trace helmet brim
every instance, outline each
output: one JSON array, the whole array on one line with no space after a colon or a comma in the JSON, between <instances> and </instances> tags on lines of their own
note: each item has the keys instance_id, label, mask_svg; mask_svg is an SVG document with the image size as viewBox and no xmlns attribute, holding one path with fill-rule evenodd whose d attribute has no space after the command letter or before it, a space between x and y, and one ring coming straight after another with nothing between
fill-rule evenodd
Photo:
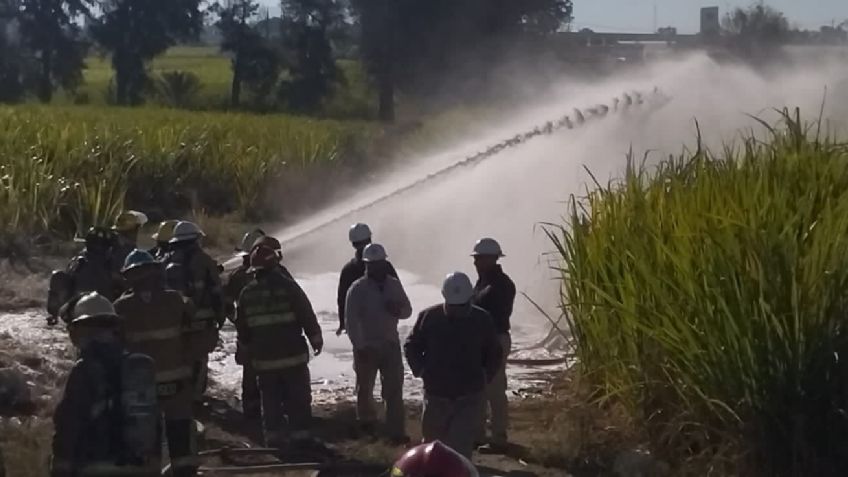
<instances>
[{"instance_id":1,"label":"helmet brim","mask_svg":"<svg viewBox=\"0 0 848 477\"><path fill-rule=\"evenodd\" d=\"M499 258L503 258L507 256L506 255L502 253L495 254L489 253L481 253L475 252L470 255L470 256L474 257L481 256L490 256Z\"/></svg>"}]
</instances>

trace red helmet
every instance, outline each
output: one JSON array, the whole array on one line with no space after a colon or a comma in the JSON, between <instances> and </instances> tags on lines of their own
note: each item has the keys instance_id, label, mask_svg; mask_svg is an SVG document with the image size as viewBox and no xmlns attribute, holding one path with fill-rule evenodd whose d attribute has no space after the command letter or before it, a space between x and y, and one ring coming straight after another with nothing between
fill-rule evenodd
<instances>
[{"instance_id":1,"label":"red helmet","mask_svg":"<svg viewBox=\"0 0 848 477\"><path fill-rule=\"evenodd\" d=\"M275 250L265 246L256 246L252 251L250 255L250 264L253 269L266 269L274 267L278 264L280 259Z\"/></svg>"},{"instance_id":2,"label":"red helmet","mask_svg":"<svg viewBox=\"0 0 848 477\"><path fill-rule=\"evenodd\" d=\"M439 441L435 441L430 443L421 445L410 450L396 462L391 473L392 477L479 477L478 472L470 461Z\"/></svg>"}]
</instances>

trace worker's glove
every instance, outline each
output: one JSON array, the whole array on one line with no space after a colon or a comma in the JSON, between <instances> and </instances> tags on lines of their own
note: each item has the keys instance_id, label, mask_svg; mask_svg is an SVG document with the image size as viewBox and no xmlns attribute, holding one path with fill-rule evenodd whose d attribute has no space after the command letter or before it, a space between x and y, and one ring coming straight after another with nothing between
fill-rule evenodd
<instances>
[{"instance_id":1,"label":"worker's glove","mask_svg":"<svg viewBox=\"0 0 848 477\"><path fill-rule=\"evenodd\" d=\"M336 336L341 336L345 331L345 327L343 326L339 326L339 327L336 331Z\"/></svg>"},{"instance_id":2,"label":"worker's glove","mask_svg":"<svg viewBox=\"0 0 848 477\"><path fill-rule=\"evenodd\" d=\"M53 315L51 315L47 317L47 325L52 327L58 324L58 317Z\"/></svg>"},{"instance_id":3,"label":"worker's glove","mask_svg":"<svg viewBox=\"0 0 848 477\"><path fill-rule=\"evenodd\" d=\"M310 338L310 343L312 346L315 356L319 356L323 349L324 344L323 339L320 335Z\"/></svg>"}]
</instances>

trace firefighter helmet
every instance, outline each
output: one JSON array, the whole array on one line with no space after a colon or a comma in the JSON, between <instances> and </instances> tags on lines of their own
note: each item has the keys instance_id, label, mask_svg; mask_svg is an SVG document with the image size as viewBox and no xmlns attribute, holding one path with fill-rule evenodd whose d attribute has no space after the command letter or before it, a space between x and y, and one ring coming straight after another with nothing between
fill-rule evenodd
<instances>
[{"instance_id":1,"label":"firefighter helmet","mask_svg":"<svg viewBox=\"0 0 848 477\"><path fill-rule=\"evenodd\" d=\"M351 243L361 243L370 240L372 237L372 233L368 225L363 223L356 223L350 227L349 232L349 239Z\"/></svg>"},{"instance_id":2,"label":"firefighter helmet","mask_svg":"<svg viewBox=\"0 0 848 477\"><path fill-rule=\"evenodd\" d=\"M379 244L372 243L365 248L363 252L363 261L369 262L385 261L388 257L384 247Z\"/></svg>"},{"instance_id":3,"label":"firefighter helmet","mask_svg":"<svg viewBox=\"0 0 848 477\"><path fill-rule=\"evenodd\" d=\"M129 254L128 254L123 265L122 273L126 273L131 270L141 267L153 265L159 266L159 264L149 252L140 249L136 249Z\"/></svg>"},{"instance_id":4,"label":"firefighter helmet","mask_svg":"<svg viewBox=\"0 0 848 477\"><path fill-rule=\"evenodd\" d=\"M473 465L469 460L439 441L435 441L427 444L420 445L410 450L399 459L394 465L391 473L392 477L479 477L479 474Z\"/></svg>"},{"instance_id":5,"label":"firefighter helmet","mask_svg":"<svg viewBox=\"0 0 848 477\"><path fill-rule=\"evenodd\" d=\"M111 302L106 298L96 292L91 292L79 298L73 305L71 312L71 319L70 324L74 327L84 326L101 327L109 327L117 325L119 320L118 316Z\"/></svg>"},{"instance_id":6,"label":"firefighter helmet","mask_svg":"<svg viewBox=\"0 0 848 477\"><path fill-rule=\"evenodd\" d=\"M491 238L483 238L475 243L472 255L475 256L487 256L504 257L500 244L495 240Z\"/></svg>"},{"instance_id":7,"label":"firefighter helmet","mask_svg":"<svg viewBox=\"0 0 848 477\"><path fill-rule=\"evenodd\" d=\"M250 256L250 265L253 270L266 269L276 266L279 262L279 257L276 251L268 247L262 246L258 246L253 249Z\"/></svg>"},{"instance_id":8,"label":"firefighter helmet","mask_svg":"<svg viewBox=\"0 0 848 477\"><path fill-rule=\"evenodd\" d=\"M244 235L240 244L235 250L241 252L248 254L257 243L261 239L266 236L265 232L258 228L248 232Z\"/></svg>"},{"instance_id":9,"label":"firefighter helmet","mask_svg":"<svg viewBox=\"0 0 848 477\"><path fill-rule=\"evenodd\" d=\"M116 217L115 222L112 229L118 232L128 232L139 228L148 222L148 218L144 213L132 210L128 210L123 212Z\"/></svg>"},{"instance_id":10,"label":"firefighter helmet","mask_svg":"<svg viewBox=\"0 0 848 477\"><path fill-rule=\"evenodd\" d=\"M156 242L163 243L168 243L172 239L174 234L174 230L176 226L179 222L179 220L167 220L160 223L159 227L156 233L153 234L152 237Z\"/></svg>"},{"instance_id":11,"label":"firefighter helmet","mask_svg":"<svg viewBox=\"0 0 848 477\"><path fill-rule=\"evenodd\" d=\"M169 242L170 244L195 240L205 236L204 232L193 222L185 221L180 221L175 227L173 233L173 237Z\"/></svg>"}]
</instances>

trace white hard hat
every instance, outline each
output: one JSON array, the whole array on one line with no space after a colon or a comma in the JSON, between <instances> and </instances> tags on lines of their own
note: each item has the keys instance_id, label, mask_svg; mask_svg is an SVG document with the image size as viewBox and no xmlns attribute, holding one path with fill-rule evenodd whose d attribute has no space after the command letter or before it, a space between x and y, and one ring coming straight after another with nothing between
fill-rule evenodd
<instances>
[{"instance_id":1,"label":"white hard hat","mask_svg":"<svg viewBox=\"0 0 848 477\"><path fill-rule=\"evenodd\" d=\"M91 292L81 297L73 307L71 317L71 323L75 325L83 324L89 322L93 324L100 324L93 321L108 323L110 319L117 318L117 314L112 303L105 297L95 292Z\"/></svg>"},{"instance_id":2,"label":"white hard hat","mask_svg":"<svg viewBox=\"0 0 848 477\"><path fill-rule=\"evenodd\" d=\"M504 257L500 244L495 240L491 238L482 238L476 242L473 251L472 256L489 256Z\"/></svg>"},{"instance_id":3,"label":"white hard hat","mask_svg":"<svg viewBox=\"0 0 848 477\"><path fill-rule=\"evenodd\" d=\"M368 225L363 223L356 223L350 227L349 232L349 239L351 243L358 243L366 241L371 239L372 233Z\"/></svg>"},{"instance_id":4,"label":"white hard hat","mask_svg":"<svg viewBox=\"0 0 848 477\"><path fill-rule=\"evenodd\" d=\"M474 289L470 279L467 275L461 272L453 272L447 276L443 283L442 292L446 304L451 305L463 305L470 302L474 293Z\"/></svg>"},{"instance_id":5,"label":"white hard hat","mask_svg":"<svg viewBox=\"0 0 848 477\"><path fill-rule=\"evenodd\" d=\"M379 244L370 244L363 250L363 260L366 262L371 262L382 261L387 259L387 254L384 247Z\"/></svg>"},{"instance_id":6,"label":"white hard hat","mask_svg":"<svg viewBox=\"0 0 848 477\"><path fill-rule=\"evenodd\" d=\"M203 232L195 223L186 221L180 221L174 229L173 237L168 243L175 243L197 239L206 235Z\"/></svg>"}]
</instances>

